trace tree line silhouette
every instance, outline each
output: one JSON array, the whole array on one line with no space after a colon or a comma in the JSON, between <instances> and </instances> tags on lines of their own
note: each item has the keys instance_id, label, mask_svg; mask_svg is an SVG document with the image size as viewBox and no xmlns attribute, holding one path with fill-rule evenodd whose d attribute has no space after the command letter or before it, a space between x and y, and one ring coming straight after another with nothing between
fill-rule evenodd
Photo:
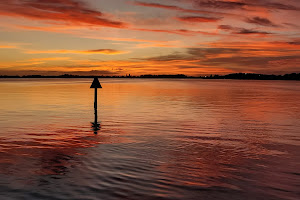
<instances>
[{"instance_id":1,"label":"tree line silhouette","mask_svg":"<svg viewBox=\"0 0 300 200\"><path fill-rule=\"evenodd\" d=\"M17 76L19 75L14 76L0 75L0 78L92 78L96 77L101 78L170 78L191 79L197 78L206 79L231 79L252 80L300 80L300 73L293 73L282 75L273 75L275 74L269 75L265 74L247 73L231 73L233 74L221 75L197 76L187 76L183 74L169 75L154 75L150 74L135 76L128 75L122 76L102 76L104 75L96 76L84 76L68 74L65 74L57 76L32 75L31 75Z\"/></svg>"}]
</instances>

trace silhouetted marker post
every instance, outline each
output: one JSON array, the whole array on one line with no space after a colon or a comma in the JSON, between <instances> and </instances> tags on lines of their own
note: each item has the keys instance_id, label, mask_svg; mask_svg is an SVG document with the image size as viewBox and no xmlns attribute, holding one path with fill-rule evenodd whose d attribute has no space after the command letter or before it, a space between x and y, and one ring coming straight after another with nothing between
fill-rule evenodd
<instances>
[{"instance_id":1,"label":"silhouetted marker post","mask_svg":"<svg viewBox=\"0 0 300 200\"><path fill-rule=\"evenodd\" d=\"M94 123L92 123L95 131L100 129L98 129L100 125L99 123L98 125L97 118L97 90L98 88L102 88L102 87L98 79L98 78L95 77L90 87L90 88L94 88L95 89L94 98L94 112L95 116Z\"/></svg>"}]
</instances>

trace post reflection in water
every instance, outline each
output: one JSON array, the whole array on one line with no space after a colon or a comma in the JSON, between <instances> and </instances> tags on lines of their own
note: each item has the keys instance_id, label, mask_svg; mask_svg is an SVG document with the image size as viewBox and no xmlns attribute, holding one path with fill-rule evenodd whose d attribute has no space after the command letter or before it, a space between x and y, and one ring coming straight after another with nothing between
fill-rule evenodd
<instances>
[{"instance_id":1,"label":"post reflection in water","mask_svg":"<svg viewBox=\"0 0 300 200\"><path fill-rule=\"evenodd\" d=\"M94 122L92 122L92 128L94 129L92 129L94 132L94 134L98 134L98 132L101 128L101 124L96 121Z\"/></svg>"}]
</instances>

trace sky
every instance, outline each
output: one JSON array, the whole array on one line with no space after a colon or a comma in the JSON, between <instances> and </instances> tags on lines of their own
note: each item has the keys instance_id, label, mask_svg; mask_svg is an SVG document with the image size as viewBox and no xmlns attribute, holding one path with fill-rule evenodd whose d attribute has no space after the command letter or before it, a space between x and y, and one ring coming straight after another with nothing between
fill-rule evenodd
<instances>
[{"instance_id":1,"label":"sky","mask_svg":"<svg viewBox=\"0 0 300 200\"><path fill-rule=\"evenodd\" d=\"M52 75L70 74L79 75L131 75L154 74L184 74L190 76L237 73L241 72L248 73L281 74L300 72L300 0L136 0L0 0L0 75L27 75L31 74Z\"/></svg>"}]
</instances>

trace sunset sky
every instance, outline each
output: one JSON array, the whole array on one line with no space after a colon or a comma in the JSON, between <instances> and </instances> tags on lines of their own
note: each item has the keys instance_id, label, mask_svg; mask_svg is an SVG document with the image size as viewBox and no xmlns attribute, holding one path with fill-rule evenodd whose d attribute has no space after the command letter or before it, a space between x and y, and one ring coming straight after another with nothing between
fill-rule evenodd
<instances>
[{"instance_id":1,"label":"sunset sky","mask_svg":"<svg viewBox=\"0 0 300 200\"><path fill-rule=\"evenodd\" d=\"M300 73L300 0L141 0L137 1L129 0L0 0L0 75L26 75L30 74L57 75L66 73L82 75L112 75L171 74L184 74L193 76L213 74L224 74L240 72L274 74L282 74L294 72Z\"/></svg>"}]
</instances>

